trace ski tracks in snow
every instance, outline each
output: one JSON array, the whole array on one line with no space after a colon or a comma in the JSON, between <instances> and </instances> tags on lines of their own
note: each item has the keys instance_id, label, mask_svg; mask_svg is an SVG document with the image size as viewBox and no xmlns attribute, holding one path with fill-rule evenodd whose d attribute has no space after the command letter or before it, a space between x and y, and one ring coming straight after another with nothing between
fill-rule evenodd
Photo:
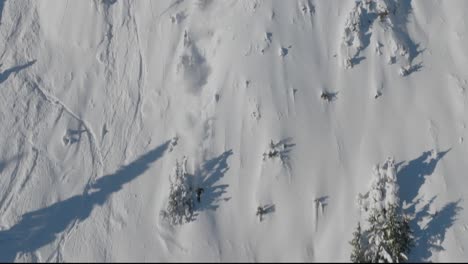
<instances>
[{"instance_id":1,"label":"ski tracks in snow","mask_svg":"<svg viewBox=\"0 0 468 264\"><path fill-rule=\"evenodd\" d=\"M102 173L103 162L102 159L102 154L97 142L95 134L91 128L84 119L82 119L77 115L60 100L48 92L41 88L38 83L33 83L32 88L39 93L42 98L49 103L63 110L75 119L83 126L88 138L90 146L90 150L93 166L93 173L87 183L84 190L84 194L86 194L91 186L94 182Z\"/></svg>"},{"instance_id":2,"label":"ski tracks in snow","mask_svg":"<svg viewBox=\"0 0 468 264\"><path fill-rule=\"evenodd\" d=\"M11 175L10 180L0 203L1 208L0 213L3 215L9 209L12 202L14 198L20 195L24 189L25 185L31 180L32 174L36 167L39 155L39 151L32 145L32 150L33 154L23 151L25 157L19 158L13 171ZM27 176L21 177L22 173L24 167L29 168L24 174ZM32 166L22 166L23 163L29 164L32 163ZM24 146L24 142L22 142L21 146ZM23 160L27 160L24 163ZM25 137L21 138L24 139Z\"/></svg>"},{"instance_id":3,"label":"ski tracks in snow","mask_svg":"<svg viewBox=\"0 0 468 264\"><path fill-rule=\"evenodd\" d=\"M96 179L102 174L103 170L103 165L102 154L97 142L96 137L93 131L86 121L82 119L77 115L64 103L60 100L48 92L41 88L38 83L33 83L32 86L33 90L37 92L45 101L59 108L67 113L79 122L83 126L86 133L89 141L90 151L92 162L93 172L86 184L83 191L83 195L87 195L91 187L95 182ZM66 242L71 234L76 228L79 220L74 220L61 235L58 242L56 251L48 258L48 262L53 259L59 262L63 261L62 251Z\"/></svg>"}]
</instances>

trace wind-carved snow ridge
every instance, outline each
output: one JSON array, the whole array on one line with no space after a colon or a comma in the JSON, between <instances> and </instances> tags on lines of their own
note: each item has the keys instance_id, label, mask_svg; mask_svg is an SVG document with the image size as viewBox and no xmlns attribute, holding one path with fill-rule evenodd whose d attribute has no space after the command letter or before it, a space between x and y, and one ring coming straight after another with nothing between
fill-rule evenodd
<instances>
[{"instance_id":1,"label":"wind-carved snow ridge","mask_svg":"<svg viewBox=\"0 0 468 264\"><path fill-rule=\"evenodd\" d=\"M374 44L377 55L383 55L382 48L386 49L387 62L390 64L396 63L398 57L401 64L400 75L405 76L420 70L423 63L413 64L414 59L423 51L419 49L419 44L413 42L408 33L407 26L409 16L412 10L411 5L411 1L397 0L362 0L356 2L346 21L342 43L342 47L344 47L344 67L348 69L353 67L366 58L361 54L371 43L371 38L375 30L382 30L386 40L377 39Z\"/></svg>"}]
</instances>

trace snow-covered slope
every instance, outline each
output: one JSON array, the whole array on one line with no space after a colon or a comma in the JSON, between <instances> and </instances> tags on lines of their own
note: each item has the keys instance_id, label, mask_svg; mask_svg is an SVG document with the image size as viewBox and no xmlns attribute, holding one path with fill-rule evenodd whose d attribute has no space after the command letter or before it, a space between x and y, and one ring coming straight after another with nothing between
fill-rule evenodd
<instances>
[{"instance_id":1,"label":"snow-covered slope","mask_svg":"<svg viewBox=\"0 0 468 264\"><path fill-rule=\"evenodd\" d=\"M411 216L417 244L410 256L410 260L461 261L468 259L468 216L465 199L468 194L467 129L468 30L467 1L400 1L224 0L133 1L129 0L76 1L64 0L19 1L0 1L0 261L348 261L351 248L348 242L361 215L356 200L358 194L369 190L373 166L393 156L397 164L401 200ZM178 226L170 226L159 216L167 203L171 174L177 161L185 157L194 185L205 188L201 204L196 203L194 221ZM262 159L272 139L279 149L280 158ZM254 214L260 205L270 207L262 222ZM329 102L320 98L323 91L333 96Z\"/></svg>"}]
</instances>

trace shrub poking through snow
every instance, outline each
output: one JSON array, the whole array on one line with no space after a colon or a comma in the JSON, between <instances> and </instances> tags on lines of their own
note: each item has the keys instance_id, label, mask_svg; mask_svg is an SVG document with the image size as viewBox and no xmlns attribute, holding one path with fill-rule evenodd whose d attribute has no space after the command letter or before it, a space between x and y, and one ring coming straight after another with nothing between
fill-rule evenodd
<instances>
[{"instance_id":1,"label":"shrub poking through snow","mask_svg":"<svg viewBox=\"0 0 468 264\"><path fill-rule=\"evenodd\" d=\"M344 65L346 69L350 69L353 68L354 64L353 66L353 61L351 57L347 57L344 62Z\"/></svg>"},{"instance_id":2,"label":"shrub poking through snow","mask_svg":"<svg viewBox=\"0 0 468 264\"><path fill-rule=\"evenodd\" d=\"M172 152L177 145L178 141L178 136L176 136L172 138L170 142L169 148L169 152Z\"/></svg>"},{"instance_id":3,"label":"shrub poking through snow","mask_svg":"<svg viewBox=\"0 0 468 264\"><path fill-rule=\"evenodd\" d=\"M376 99L378 99L381 95L382 97L382 92L381 91L377 91L374 97Z\"/></svg>"},{"instance_id":4,"label":"shrub poking through snow","mask_svg":"<svg viewBox=\"0 0 468 264\"><path fill-rule=\"evenodd\" d=\"M262 222L265 215L270 214L276 211L275 207L276 208L274 204L267 204L269 205L261 206L261 205L257 207L256 216L260 217L259 218L259 221Z\"/></svg>"},{"instance_id":5,"label":"shrub poking through snow","mask_svg":"<svg viewBox=\"0 0 468 264\"><path fill-rule=\"evenodd\" d=\"M290 168L289 160L289 156L292 149L295 145L296 144L291 143L291 138L285 138L280 141L276 143L274 143L272 139L271 141L268 148L266 152L263 153L263 161L266 161L268 159L279 159L282 163L284 165L288 168Z\"/></svg>"},{"instance_id":6,"label":"shrub poking through snow","mask_svg":"<svg viewBox=\"0 0 468 264\"><path fill-rule=\"evenodd\" d=\"M189 180L189 175L186 170L186 161L185 157L182 163L176 162L176 164L173 175L171 175L170 182L171 180L169 199L168 204L166 210L162 212L163 217L167 219L171 224L175 225L179 224L183 224L191 221L193 216L193 191L190 185Z\"/></svg>"},{"instance_id":7,"label":"shrub poking through snow","mask_svg":"<svg viewBox=\"0 0 468 264\"><path fill-rule=\"evenodd\" d=\"M402 262L408 260L407 257L413 244L412 232L409 225L409 219L404 216L400 207L400 202L398 196L398 185L396 179L396 170L393 159L389 159L381 166L377 166L374 173L375 177L370 191L364 195L359 195L359 202L362 208L368 214L367 219L367 229L363 232L359 223L350 243L353 247L351 255L351 261L360 263L363 262Z\"/></svg>"},{"instance_id":8,"label":"shrub poking through snow","mask_svg":"<svg viewBox=\"0 0 468 264\"><path fill-rule=\"evenodd\" d=\"M265 160L267 158L274 158L280 156L280 151L279 147L274 144L273 140L271 140L268 151L263 154L263 160Z\"/></svg>"},{"instance_id":9,"label":"shrub poking through snow","mask_svg":"<svg viewBox=\"0 0 468 264\"><path fill-rule=\"evenodd\" d=\"M337 93L328 92L324 91L323 90L320 96L321 98L322 99L326 101L330 102L336 99L337 95Z\"/></svg>"},{"instance_id":10,"label":"shrub poking through snow","mask_svg":"<svg viewBox=\"0 0 468 264\"><path fill-rule=\"evenodd\" d=\"M410 70L410 66L404 66L406 67L401 66L399 72L400 76L404 77L408 75L409 75Z\"/></svg>"}]
</instances>

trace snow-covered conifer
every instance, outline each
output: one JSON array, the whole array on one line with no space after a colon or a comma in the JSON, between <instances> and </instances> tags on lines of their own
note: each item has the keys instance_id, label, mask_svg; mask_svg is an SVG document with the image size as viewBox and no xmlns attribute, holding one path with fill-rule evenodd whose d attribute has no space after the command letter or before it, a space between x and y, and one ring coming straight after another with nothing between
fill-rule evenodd
<instances>
[{"instance_id":1,"label":"snow-covered conifer","mask_svg":"<svg viewBox=\"0 0 468 264\"><path fill-rule=\"evenodd\" d=\"M356 230L353 234L353 238L350 243L352 247L351 260L354 263L365 263L367 262L364 254L363 236L360 223L358 221L358 225Z\"/></svg>"},{"instance_id":2,"label":"snow-covered conifer","mask_svg":"<svg viewBox=\"0 0 468 264\"><path fill-rule=\"evenodd\" d=\"M354 262L401 262L407 260L407 256L413 244L412 235L408 219L403 216L400 206L399 193L399 187L397 181L395 164L393 159L389 158L383 165L377 165L374 169L374 179L371 186L371 190L364 195L359 196L360 205L363 206L368 215L367 221L368 227L364 233L359 230L355 233L352 241L350 242L353 246L353 251L350 258ZM358 246L356 243L358 234L360 234L362 241ZM363 256L359 255L357 250L362 250ZM358 248L363 245L365 245L364 248Z\"/></svg>"},{"instance_id":3,"label":"snow-covered conifer","mask_svg":"<svg viewBox=\"0 0 468 264\"><path fill-rule=\"evenodd\" d=\"M169 220L173 224L181 224L186 223L192 220L193 212L193 191L190 185L189 180L189 175L186 170L186 160L185 157L181 165L177 160L173 175L170 179L171 182L170 189L169 199L166 211L163 212L163 216Z\"/></svg>"}]
</instances>

